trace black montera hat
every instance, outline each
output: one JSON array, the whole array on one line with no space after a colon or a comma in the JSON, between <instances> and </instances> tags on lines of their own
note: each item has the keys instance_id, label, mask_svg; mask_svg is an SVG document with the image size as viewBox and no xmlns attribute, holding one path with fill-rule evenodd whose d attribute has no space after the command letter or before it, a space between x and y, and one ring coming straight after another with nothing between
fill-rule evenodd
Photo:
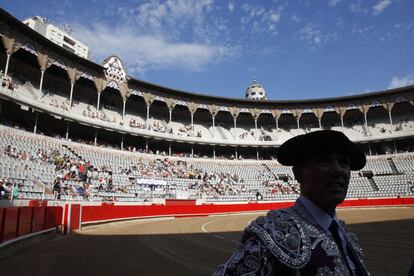
<instances>
[{"instance_id":1,"label":"black montera hat","mask_svg":"<svg viewBox=\"0 0 414 276\"><path fill-rule=\"evenodd\" d=\"M361 150L341 132L332 130L321 130L293 137L282 144L279 148L277 154L277 161L283 165L292 166L301 162L302 162L308 158L322 154L335 153L347 154L350 158L350 166L351 170L360 170L366 165L366 158L364 152Z\"/></svg>"}]
</instances>

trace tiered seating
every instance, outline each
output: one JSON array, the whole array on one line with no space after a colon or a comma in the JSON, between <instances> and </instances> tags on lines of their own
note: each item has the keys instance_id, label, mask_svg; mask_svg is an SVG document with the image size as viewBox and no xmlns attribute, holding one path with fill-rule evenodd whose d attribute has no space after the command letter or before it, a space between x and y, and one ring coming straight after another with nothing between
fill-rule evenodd
<instances>
[{"instance_id":1,"label":"tiered seating","mask_svg":"<svg viewBox=\"0 0 414 276\"><path fill-rule=\"evenodd\" d=\"M215 138L212 135L212 134L207 127L199 124L194 124L194 131L197 135L197 133L201 133L201 137L204 139L210 139Z\"/></svg>"},{"instance_id":2,"label":"tiered seating","mask_svg":"<svg viewBox=\"0 0 414 276\"><path fill-rule=\"evenodd\" d=\"M382 157L371 158L373 157L368 157L366 166L363 169L363 171L372 171L375 175L382 174L390 174L394 173L387 159L381 156Z\"/></svg>"},{"instance_id":3,"label":"tiered seating","mask_svg":"<svg viewBox=\"0 0 414 276\"><path fill-rule=\"evenodd\" d=\"M97 120L101 123L119 127L122 120L121 111L106 108L101 105L102 108L100 112L94 116L88 116L87 108L96 114L95 104L87 104L83 102L75 102L72 108L68 110L68 98L45 90L41 93L29 83L25 82L17 87L11 95L16 98L26 100L29 104L37 105L55 112L64 114L68 116L82 117L86 121ZM189 137L195 137L202 140L235 140L240 142L251 141L268 141L269 139L273 141L283 142L293 136L320 129L301 126L299 130L295 127L287 130L280 128L277 132L274 128L272 131L251 135L251 131L256 132L261 132L260 128L257 130L247 126L243 127L239 126L235 131L231 125L224 126L217 122L215 127L210 127L199 124L194 124L194 133ZM368 118L368 128L360 120L352 123L346 122L344 127L338 126L332 126L332 129L344 132L351 139L360 139L370 137L381 137L414 132L414 117L408 114L400 115L393 115L393 129L391 133L389 122L381 117ZM145 126L145 118L136 115L132 115L127 113L124 122L125 127L139 128L141 129L146 127L131 127L129 121L134 120ZM189 127L189 123L185 125L178 122L172 122L168 124L167 132L172 128L174 134L179 133L178 129L181 127ZM158 132L157 128L152 128L151 131ZM261 136L266 136L266 139L261 139ZM248 135L241 135L244 133L248 133ZM187 134L181 136L187 137ZM12 91L5 89L9 92Z\"/></svg>"},{"instance_id":4,"label":"tiered seating","mask_svg":"<svg viewBox=\"0 0 414 276\"><path fill-rule=\"evenodd\" d=\"M3 151L0 160L0 178L16 182L20 192L19 197L30 199L52 199L56 197L61 200L113 200L125 202L144 201L155 197L168 198L203 198L208 201L236 201L257 200L259 196L264 200L294 200L298 196L299 186L293 175L291 168L282 166L274 161L205 160L192 158L172 157L124 151L81 144L33 134L16 129L0 126L0 146ZM352 171L348 197L352 198L414 195L412 186L414 181L413 165L414 154L408 154L369 157L363 174ZM52 195L53 184L60 175L63 192L58 195ZM84 167L86 178L71 169L81 165ZM71 163L63 169L61 161L56 161L51 158Z\"/></svg>"},{"instance_id":5,"label":"tiered seating","mask_svg":"<svg viewBox=\"0 0 414 276\"><path fill-rule=\"evenodd\" d=\"M402 154L398 156L395 156L395 158L393 158L394 163L398 171L403 173L412 174L414 173L414 156L410 154Z\"/></svg>"},{"instance_id":6,"label":"tiered seating","mask_svg":"<svg viewBox=\"0 0 414 276\"><path fill-rule=\"evenodd\" d=\"M350 140L359 139L367 136L362 125L356 125L351 127L346 127L346 126L342 128L341 126L337 127L333 127L330 129L343 132Z\"/></svg>"},{"instance_id":7,"label":"tiered seating","mask_svg":"<svg viewBox=\"0 0 414 276\"><path fill-rule=\"evenodd\" d=\"M350 198L359 198L376 196L376 194L372 185L368 178L361 177L355 176L351 176L348 191L348 195L346 195Z\"/></svg>"},{"instance_id":8,"label":"tiered seating","mask_svg":"<svg viewBox=\"0 0 414 276\"><path fill-rule=\"evenodd\" d=\"M377 193L378 196L386 196L390 194L400 196L405 196L414 194L412 190L414 186L413 187L414 179L414 174L406 174L408 175L403 175L381 176L374 176L375 181L378 186L379 190Z\"/></svg>"},{"instance_id":9,"label":"tiered seating","mask_svg":"<svg viewBox=\"0 0 414 276\"><path fill-rule=\"evenodd\" d=\"M213 135L215 139L224 140L234 140L234 139L233 135L229 132L229 130L221 126L216 126L214 127L210 127L209 129L210 131Z\"/></svg>"},{"instance_id":10,"label":"tiered seating","mask_svg":"<svg viewBox=\"0 0 414 276\"><path fill-rule=\"evenodd\" d=\"M275 140L279 142L280 143L284 143L282 142L286 141L291 138L294 137L293 134L280 128L278 130L274 129L273 128L272 133L271 131L273 137L275 137Z\"/></svg>"}]
</instances>

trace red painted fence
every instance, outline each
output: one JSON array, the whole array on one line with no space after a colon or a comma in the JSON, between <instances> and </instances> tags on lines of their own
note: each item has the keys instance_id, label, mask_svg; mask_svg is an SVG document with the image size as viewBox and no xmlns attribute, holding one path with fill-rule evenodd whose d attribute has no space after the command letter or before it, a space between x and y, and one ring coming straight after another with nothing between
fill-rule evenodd
<instances>
[{"instance_id":1,"label":"red painted fence","mask_svg":"<svg viewBox=\"0 0 414 276\"><path fill-rule=\"evenodd\" d=\"M91 206L83 206L81 219L82 223L88 223L115 220L129 218L168 216L190 216L214 214L259 211L284 208L291 206L295 203L293 202L254 203L244 204L230 204L218 205L214 204L194 205L191 201L186 205L181 205L183 203L163 205L141 206L121 206L113 205ZM386 199L369 199L347 200L338 207L358 207L381 206L389 206L414 205L414 198L399 198L393 199L390 198Z\"/></svg>"},{"instance_id":2,"label":"red painted fence","mask_svg":"<svg viewBox=\"0 0 414 276\"><path fill-rule=\"evenodd\" d=\"M295 202L284 202L262 203L251 202L247 204L211 204L195 205L195 201L167 201L165 205L153 205L139 206L135 205L121 206L110 204L103 204L100 206L82 206L78 204L66 205L64 214L63 208L59 206L47 207L42 204L36 206L4 208L0 208L0 244L26 235L61 226L62 222L62 216L65 215L63 227L66 233L80 228L81 224L99 222L136 218L169 216L182 217L226 213L250 212L284 208L292 206ZM414 198L386 198L382 199L369 199L347 200L339 206L344 208L353 207L386 206L393 206L414 205Z\"/></svg>"},{"instance_id":3,"label":"red painted fence","mask_svg":"<svg viewBox=\"0 0 414 276\"><path fill-rule=\"evenodd\" d=\"M56 206L50 207L22 207L0 208L0 244L4 242L34 233L60 226L62 221L62 207Z\"/></svg>"}]
</instances>

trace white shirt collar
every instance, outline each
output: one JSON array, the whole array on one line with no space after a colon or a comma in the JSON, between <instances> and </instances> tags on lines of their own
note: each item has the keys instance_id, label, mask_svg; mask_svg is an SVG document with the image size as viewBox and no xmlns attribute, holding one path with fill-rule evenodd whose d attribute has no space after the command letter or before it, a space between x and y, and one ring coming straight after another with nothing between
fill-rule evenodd
<instances>
[{"instance_id":1,"label":"white shirt collar","mask_svg":"<svg viewBox=\"0 0 414 276\"><path fill-rule=\"evenodd\" d=\"M300 195L298 199L308 211L312 216L317 224L320 226L327 232L329 231L329 227L331 224L333 219L337 221L336 213L335 213L333 218L330 216L323 210L309 199L302 195Z\"/></svg>"}]
</instances>

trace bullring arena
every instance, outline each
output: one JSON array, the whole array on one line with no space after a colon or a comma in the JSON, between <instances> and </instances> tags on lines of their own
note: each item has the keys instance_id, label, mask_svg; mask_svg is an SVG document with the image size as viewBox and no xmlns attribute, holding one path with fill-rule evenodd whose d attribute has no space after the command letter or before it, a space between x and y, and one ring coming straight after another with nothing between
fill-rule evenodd
<instances>
[{"instance_id":1,"label":"bullring arena","mask_svg":"<svg viewBox=\"0 0 414 276\"><path fill-rule=\"evenodd\" d=\"M216 97L176 90L129 77L118 57L110 56L100 65L74 55L50 42L0 8L0 62L2 85L0 89L0 179L4 188L0 202L0 267L12 275L209 275L234 252L242 230L248 223L269 210L291 206L298 196L299 187L290 169L275 162L278 147L289 138L320 129L333 129L343 132L367 154L367 163L363 170L352 172L347 200L340 206L339 215L358 236L365 252L367 266L373 275L406 275L413 257L414 201L414 86L344 97L307 100L283 101L243 99ZM245 91L247 96L265 94L263 87L255 81Z\"/></svg>"}]
</instances>

